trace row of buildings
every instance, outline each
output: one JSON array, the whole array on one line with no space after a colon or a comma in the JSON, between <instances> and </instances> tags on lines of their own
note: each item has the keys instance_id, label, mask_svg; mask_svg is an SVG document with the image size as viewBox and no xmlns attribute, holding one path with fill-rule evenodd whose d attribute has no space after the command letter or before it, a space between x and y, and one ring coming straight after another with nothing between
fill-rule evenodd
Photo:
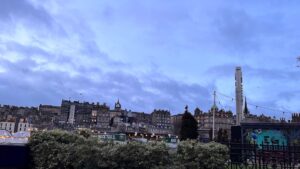
<instances>
[{"instance_id":1,"label":"row of buildings","mask_svg":"<svg viewBox=\"0 0 300 169\"><path fill-rule=\"evenodd\" d=\"M68 100L63 100L61 106L61 114L57 116L54 122L57 126L61 126L64 128L89 128L94 131L101 132L111 132L144 133L167 134L172 134L173 128L171 121L171 112L164 110L155 110L150 114L142 112L136 112L122 108L121 104L118 100L115 104L114 108L110 110L110 107L105 104L83 102L83 103L77 101L73 102Z\"/></svg>"},{"instance_id":2,"label":"row of buildings","mask_svg":"<svg viewBox=\"0 0 300 169\"><path fill-rule=\"evenodd\" d=\"M71 130L83 128L88 128L96 132L121 132L167 134L172 134L173 130L173 126L171 123L171 112L164 110L155 110L150 114L142 112L136 112L122 108L121 104L118 100L115 104L114 108L111 108L105 104L84 102L65 100L62 101L60 106L44 105L39 105L39 107L21 107L5 105L0 105L0 129L4 129L11 132L35 130L35 129L44 130L44 129L49 130L59 128L67 130ZM20 128L22 126L26 126L26 129ZM23 125L23 121L27 123Z\"/></svg>"},{"instance_id":3,"label":"row of buildings","mask_svg":"<svg viewBox=\"0 0 300 169\"><path fill-rule=\"evenodd\" d=\"M163 110L154 110L151 113L139 112L123 109L119 100L115 104L113 108L111 108L105 104L84 102L65 100L62 101L60 106L44 105L39 105L39 107L20 107L4 105L0 107L0 129L5 129L11 132L26 131L37 129L41 130L45 129L49 130L57 128L68 130L87 128L98 133L118 132L129 133L138 133L164 135L170 134L179 135L181 124L182 114L172 115L169 111ZM210 139L210 133L213 127L213 108L207 112L204 112L197 107L192 114L193 114L198 124L199 137L202 139ZM215 133L220 129L226 130L229 136L231 127L236 124L236 116L230 111L223 110L216 107L215 112ZM243 122L279 122L274 119L263 115L259 116L250 114L247 108L247 102L245 105ZM294 121L299 119L299 114L294 114L293 117Z\"/></svg>"}]
</instances>

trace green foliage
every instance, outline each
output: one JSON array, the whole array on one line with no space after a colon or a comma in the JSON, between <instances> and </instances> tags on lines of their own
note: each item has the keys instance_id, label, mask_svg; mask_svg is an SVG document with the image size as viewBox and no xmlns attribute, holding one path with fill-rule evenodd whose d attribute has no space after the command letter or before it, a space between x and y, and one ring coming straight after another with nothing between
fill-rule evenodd
<instances>
[{"instance_id":1,"label":"green foliage","mask_svg":"<svg viewBox=\"0 0 300 169\"><path fill-rule=\"evenodd\" d=\"M195 141L185 141L180 143L177 151L170 151L168 147L163 143L152 143L142 144L144 143L131 142L127 144L118 144L110 142L100 142L90 137L86 138L78 134L74 134L62 131L49 131L45 132L37 132L33 133L29 141L29 145L31 150L32 160L32 168L41 169L130 169L187 169L194 168L209 169L223 166L228 157L226 147L216 143L202 144Z\"/></svg>"},{"instance_id":2,"label":"green foliage","mask_svg":"<svg viewBox=\"0 0 300 169\"><path fill-rule=\"evenodd\" d=\"M228 133L226 129L224 129L220 128L218 131L216 141L220 143L227 143L228 141Z\"/></svg>"},{"instance_id":3,"label":"green foliage","mask_svg":"<svg viewBox=\"0 0 300 169\"><path fill-rule=\"evenodd\" d=\"M88 139L80 135L70 133L61 131L51 131L49 132L39 132L33 133L29 141L33 162L33 166L38 169L46 168L53 169L51 168L64 169L68 168L81 169L92 169L96 168L105 169L125 169L129 168L134 169L151 169L160 166L166 166L170 163L170 159L168 149L164 143L155 143L145 144L132 142L127 144L101 143L94 140L92 138Z\"/></svg>"},{"instance_id":4,"label":"green foliage","mask_svg":"<svg viewBox=\"0 0 300 169\"><path fill-rule=\"evenodd\" d=\"M183 113L181 128L180 134L180 138L181 140L192 139L197 139L198 135L197 128L198 130L198 124L196 120L192 114L190 112L186 111L185 111L184 115Z\"/></svg>"},{"instance_id":5,"label":"green foliage","mask_svg":"<svg viewBox=\"0 0 300 169\"><path fill-rule=\"evenodd\" d=\"M34 132L30 138L29 144L32 154L33 165L39 169L49 168L47 169L64 168L69 168L72 164L74 157L75 151L74 147L84 143L84 138L67 132L59 131L53 131L49 132Z\"/></svg>"},{"instance_id":6,"label":"green foliage","mask_svg":"<svg viewBox=\"0 0 300 169\"><path fill-rule=\"evenodd\" d=\"M184 141L179 144L177 150L177 161L181 164L187 169L195 169L199 168L204 169L220 169L225 168L226 161L227 161L229 157L228 154L228 148L225 146L221 144L213 142L209 143L200 143L195 141L191 141L187 140L189 141Z\"/></svg>"},{"instance_id":7,"label":"green foliage","mask_svg":"<svg viewBox=\"0 0 300 169\"><path fill-rule=\"evenodd\" d=\"M76 133L86 138L88 138L92 135L92 131L87 129L83 129L81 130L77 130Z\"/></svg>"}]
</instances>

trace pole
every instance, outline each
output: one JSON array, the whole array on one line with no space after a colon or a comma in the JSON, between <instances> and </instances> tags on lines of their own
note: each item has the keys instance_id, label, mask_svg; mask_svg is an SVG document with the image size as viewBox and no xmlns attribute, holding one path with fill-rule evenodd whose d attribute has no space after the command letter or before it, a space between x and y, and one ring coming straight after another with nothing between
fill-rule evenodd
<instances>
[{"instance_id":1,"label":"pole","mask_svg":"<svg viewBox=\"0 0 300 169\"><path fill-rule=\"evenodd\" d=\"M212 140L214 140L215 136L215 116L216 102L216 92L215 90L213 95L214 95L213 112L213 125L212 136Z\"/></svg>"}]
</instances>

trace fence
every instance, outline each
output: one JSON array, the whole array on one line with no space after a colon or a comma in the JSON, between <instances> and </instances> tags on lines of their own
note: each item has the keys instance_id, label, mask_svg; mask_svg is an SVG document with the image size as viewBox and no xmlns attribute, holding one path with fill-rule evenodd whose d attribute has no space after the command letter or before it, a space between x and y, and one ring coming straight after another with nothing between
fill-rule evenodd
<instances>
[{"instance_id":1,"label":"fence","mask_svg":"<svg viewBox=\"0 0 300 169\"><path fill-rule=\"evenodd\" d=\"M268 145L246 144L231 143L228 144L230 151L230 160L228 164L228 169L285 169L300 169L300 146L292 145L285 146L277 145Z\"/></svg>"},{"instance_id":2,"label":"fence","mask_svg":"<svg viewBox=\"0 0 300 169\"><path fill-rule=\"evenodd\" d=\"M13 169L11 168L18 169L24 169L28 168L29 162L29 147L25 145L0 145L0 168L9 169Z\"/></svg>"}]
</instances>

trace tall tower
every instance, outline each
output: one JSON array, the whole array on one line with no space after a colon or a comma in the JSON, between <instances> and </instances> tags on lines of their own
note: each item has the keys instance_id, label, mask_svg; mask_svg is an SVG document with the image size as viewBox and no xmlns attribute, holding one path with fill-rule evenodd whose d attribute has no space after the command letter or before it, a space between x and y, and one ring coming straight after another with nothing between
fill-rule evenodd
<instances>
[{"instance_id":1,"label":"tall tower","mask_svg":"<svg viewBox=\"0 0 300 169\"><path fill-rule=\"evenodd\" d=\"M75 118L75 105L71 105L70 108L69 112L68 123L73 124L74 124Z\"/></svg>"},{"instance_id":2,"label":"tall tower","mask_svg":"<svg viewBox=\"0 0 300 169\"><path fill-rule=\"evenodd\" d=\"M236 125L240 125L240 124L244 117L243 112L243 89L242 72L241 67L236 67L235 74L235 83L236 99Z\"/></svg>"}]
</instances>

